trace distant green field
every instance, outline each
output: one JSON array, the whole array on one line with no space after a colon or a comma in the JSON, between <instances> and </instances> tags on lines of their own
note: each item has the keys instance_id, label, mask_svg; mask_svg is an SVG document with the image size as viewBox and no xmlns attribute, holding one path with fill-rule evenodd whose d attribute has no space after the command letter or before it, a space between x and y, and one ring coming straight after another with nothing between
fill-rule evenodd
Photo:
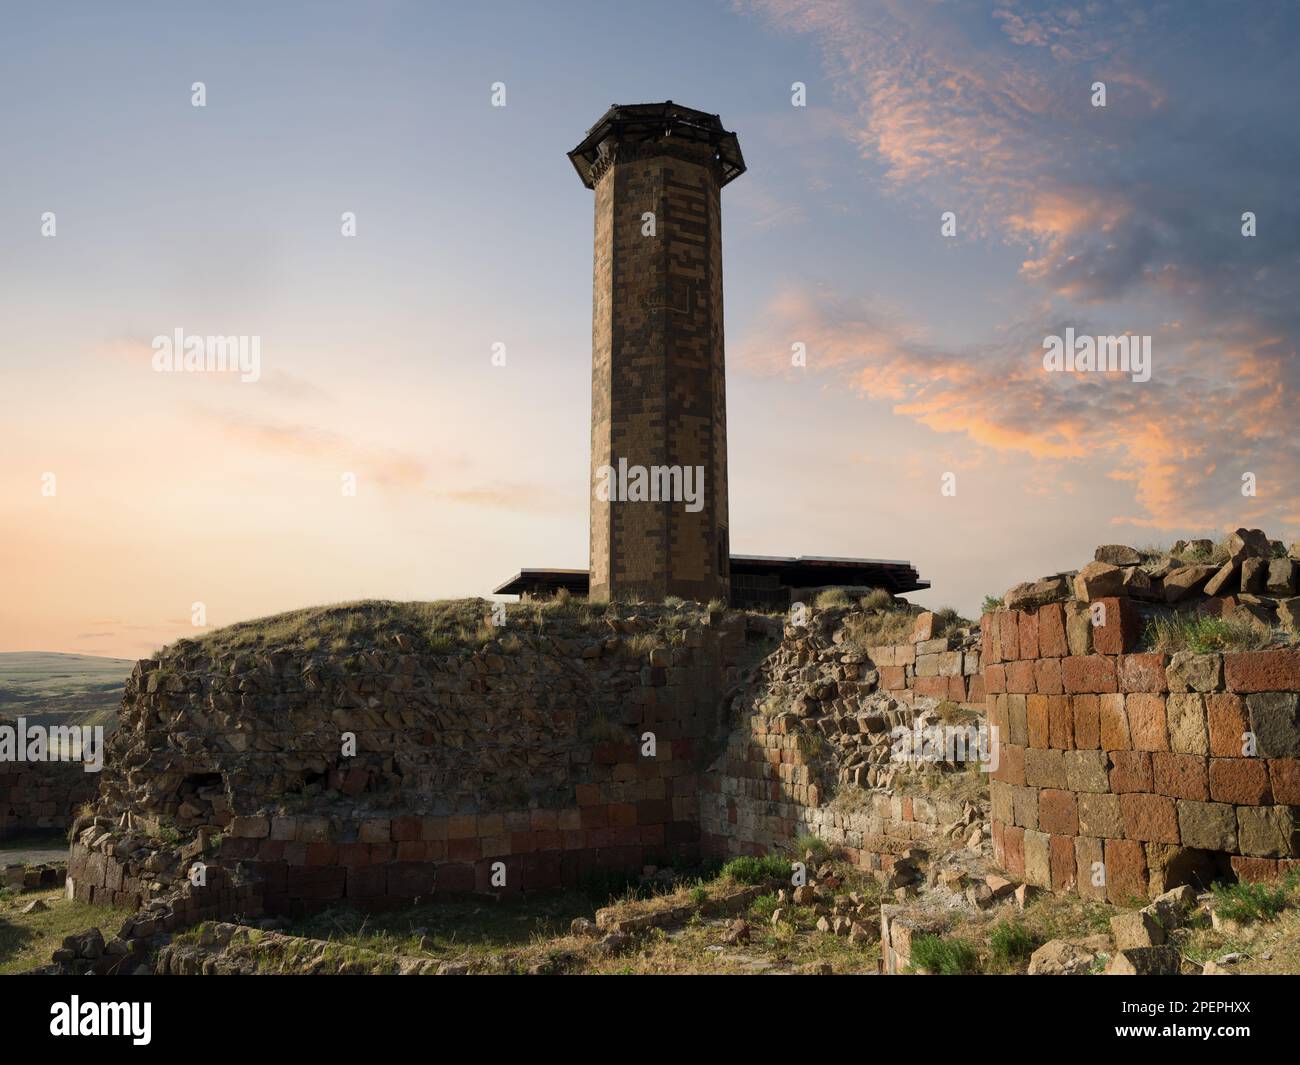
<instances>
[{"instance_id":1,"label":"distant green field","mask_svg":"<svg viewBox=\"0 0 1300 1065\"><path fill-rule=\"evenodd\" d=\"M121 699L124 682L134 665L134 661L69 654L34 652L0 653L0 716L14 718L21 716L35 724L101 724L109 728L116 724L116 711Z\"/></svg>"}]
</instances>

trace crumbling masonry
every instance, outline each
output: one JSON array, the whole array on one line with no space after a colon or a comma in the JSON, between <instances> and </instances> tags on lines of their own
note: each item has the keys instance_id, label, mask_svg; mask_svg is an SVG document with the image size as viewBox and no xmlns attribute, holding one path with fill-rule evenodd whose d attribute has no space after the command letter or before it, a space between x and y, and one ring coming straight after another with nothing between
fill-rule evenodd
<instances>
[{"instance_id":1,"label":"crumbling masonry","mask_svg":"<svg viewBox=\"0 0 1300 1065\"><path fill-rule=\"evenodd\" d=\"M128 684L96 807L75 825L68 875L77 898L139 911L124 926L127 939L217 916L306 912L345 902L371 908L475 892L503 895L581 884L588 876L785 848L801 833L813 833L862 866L888 873L901 853L952 839L989 839L997 862L1012 876L1042 888L1120 900L1214 877L1272 879L1300 862L1300 649L1286 639L1252 651L1165 654L1140 647L1144 615L1154 610L1244 617L1293 605L1279 565L1276 591L1258 596L1222 579L1212 595L1179 565L1155 586L1128 566L1104 564L1015 588L979 625L938 632L934 614L918 614L910 640L865 646L853 635L865 612L856 606L816 610L798 627L774 617L692 607L549 608L543 632L523 613L507 634L477 646L419 651L403 636L347 658L318 652L215 653L184 642L161 660L140 662ZM893 730L948 719L944 707L980 714L999 736L985 800L947 794L893 756Z\"/></svg>"}]
</instances>

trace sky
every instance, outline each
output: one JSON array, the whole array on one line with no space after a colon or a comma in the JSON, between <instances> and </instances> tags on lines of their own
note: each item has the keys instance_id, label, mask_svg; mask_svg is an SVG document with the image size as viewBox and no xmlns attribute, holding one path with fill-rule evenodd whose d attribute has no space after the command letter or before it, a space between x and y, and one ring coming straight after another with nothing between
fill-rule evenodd
<instances>
[{"instance_id":1,"label":"sky","mask_svg":"<svg viewBox=\"0 0 1300 1065\"><path fill-rule=\"evenodd\" d=\"M593 200L565 156L610 104L669 100L715 114L738 136L749 170L722 193L731 539L735 553L910 559L934 588L911 599L975 614L984 595L1088 561L1097 543L1159 544L1247 525L1289 542L1300 532L1296 419L1300 270L1298 5L1286 3L1024 3L924 0L557 3L74 3L7 7L0 51L0 648L137 657L194 630L310 605L363 598L432 599L484 594L522 568L587 566ZM1150 337L1152 375L1046 371L1043 340L1066 333ZM260 376L156 371L153 341L175 333L259 337Z\"/></svg>"}]
</instances>

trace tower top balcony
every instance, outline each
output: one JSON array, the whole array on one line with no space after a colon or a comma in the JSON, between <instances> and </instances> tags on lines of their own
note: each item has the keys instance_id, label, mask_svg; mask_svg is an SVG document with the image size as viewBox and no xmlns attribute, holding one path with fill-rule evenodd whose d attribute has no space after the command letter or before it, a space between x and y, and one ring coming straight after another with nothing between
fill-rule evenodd
<instances>
[{"instance_id":1,"label":"tower top balcony","mask_svg":"<svg viewBox=\"0 0 1300 1065\"><path fill-rule=\"evenodd\" d=\"M585 187L593 189L600 175L615 161L620 149L632 148L639 153L645 152L658 142L688 145L710 147L719 166L719 188L744 173L746 168L736 134L723 128L720 117L680 105L670 100L658 103L612 106L588 132L583 141L568 155Z\"/></svg>"}]
</instances>

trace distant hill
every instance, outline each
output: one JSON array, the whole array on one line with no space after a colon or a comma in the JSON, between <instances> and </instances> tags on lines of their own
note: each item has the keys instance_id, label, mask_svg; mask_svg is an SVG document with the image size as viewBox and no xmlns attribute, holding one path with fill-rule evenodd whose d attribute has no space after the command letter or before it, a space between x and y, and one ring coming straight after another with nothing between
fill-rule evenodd
<instances>
[{"instance_id":1,"label":"distant hill","mask_svg":"<svg viewBox=\"0 0 1300 1065\"><path fill-rule=\"evenodd\" d=\"M15 718L21 716L35 724L101 724L107 727L115 726L117 708L121 700L125 680L134 666L134 661L72 654L37 652L0 653L0 717Z\"/></svg>"}]
</instances>

